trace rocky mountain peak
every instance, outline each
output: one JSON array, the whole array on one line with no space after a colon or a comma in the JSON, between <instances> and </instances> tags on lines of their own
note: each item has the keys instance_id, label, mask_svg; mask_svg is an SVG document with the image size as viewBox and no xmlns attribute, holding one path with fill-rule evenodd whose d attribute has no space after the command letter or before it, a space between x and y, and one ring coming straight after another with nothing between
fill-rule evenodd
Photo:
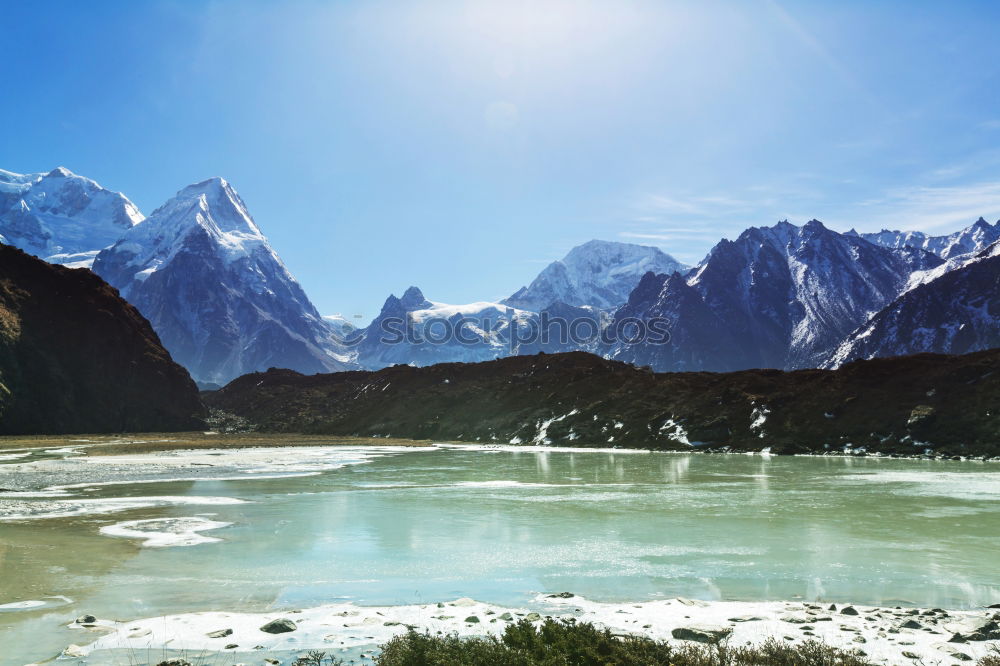
<instances>
[{"instance_id":1,"label":"rocky mountain peak","mask_svg":"<svg viewBox=\"0 0 1000 666\"><path fill-rule=\"evenodd\" d=\"M415 286L410 286L403 294L400 300L401 305L408 311L411 311L430 307L431 303L425 298L421 290Z\"/></svg>"},{"instance_id":2,"label":"rocky mountain peak","mask_svg":"<svg viewBox=\"0 0 1000 666\"><path fill-rule=\"evenodd\" d=\"M50 178L71 177L75 175L71 171L66 168L62 166L58 166L49 172L45 176Z\"/></svg>"},{"instance_id":3,"label":"rocky mountain peak","mask_svg":"<svg viewBox=\"0 0 1000 666\"><path fill-rule=\"evenodd\" d=\"M234 187L219 177L188 186L154 212L145 222L127 231L113 246L101 252L94 263L94 270L122 291L123 295L150 319L166 346L198 381L223 384L242 373L274 366L312 372L351 368L350 352L336 342L331 331L254 222Z\"/></svg>"}]
</instances>

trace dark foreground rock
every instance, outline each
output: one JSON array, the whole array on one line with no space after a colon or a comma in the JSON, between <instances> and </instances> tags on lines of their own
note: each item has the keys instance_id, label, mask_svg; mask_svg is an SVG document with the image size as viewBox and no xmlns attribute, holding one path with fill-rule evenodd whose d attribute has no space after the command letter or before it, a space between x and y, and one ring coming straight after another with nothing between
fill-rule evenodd
<instances>
[{"instance_id":1,"label":"dark foreground rock","mask_svg":"<svg viewBox=\"0 0 1000 666\"><path fill-rule=\"evenodd\" d=\"M385 436L452 441L723 451L760 450L767 446L775 453L828 453L969 456L1000 456L1000 349L959 356L929 354L851 363L837 370L756 370L727 373L658 373L581 352L514 357L476 364L442 364L421 368L396 366L375 372L348 372L307 376L283 369L245 375L205 398L211 406L243 418L265 431Z\"/></svg>"},{"instance_id":2,"label":"dark foreground rock","mask_svg":"<svg viewBox=\"0 0 1000 666\"><path fill-rule=\"evenodd\" d=\"M296 630L297 626L295 622L289 619L282 618L274 620L260 627L260 631L271 634L278 634L292 632Z\"/></svg>"},{"instance_id":3,"label":"dark foreground rock","mask_svg":"<svg viewBox=\"0 0 1000 666\"><path fill-rule=\"evenodd\" d=\"M182 367L173 362L147 321L111 287L87 269L71 269L46 263L9 246L0 245L0 434L50 434L188 430L201 427L203 412L196 386Z\"/></svg>"},{"instance_id":4,"label":"dark foreground rock","mask_svg":"<svg viewBox=\"0 0 1000 666\"><path fill-rule=\"evenodd\" d=\"M671 634L673 638L680 640L686 640L710 644L717 643L726 638L734 631L731 627L719 626L720 627L699 625L695 626L679 627L672 630Z\"/></svg>"}]
</instances>

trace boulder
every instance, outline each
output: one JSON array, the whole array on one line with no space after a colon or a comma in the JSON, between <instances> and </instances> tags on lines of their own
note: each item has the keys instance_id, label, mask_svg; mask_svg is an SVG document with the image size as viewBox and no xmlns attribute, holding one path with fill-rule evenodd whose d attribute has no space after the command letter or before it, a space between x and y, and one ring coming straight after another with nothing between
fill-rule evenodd
<instances>
[{"instance_id":1,"label":"boulder","mask_svg":"<svg viewBox=\"0 0 1000 666\"><path fill-rule=\"evenodd\" d=\"M733 633L732 627L703 625L691 625L684 627L679 627L672 630L671 634L674 639L692 641L710 644L718 643Z\"/></svg>"},{"instance_id":2,"label":"boulder","mask_svg":"<svg viewBox=\"0 0 1000 666\"><path fill-rule=\"evenodd\" d=\"M799 613L787 613L778 618L782 621L795 624L807 624L810 620L805 614Z\"/></svg>"},{"instance_id":3,"label":"boulder","mask_svg":"<svg viewBox=\"0 0 1000 666\"><path fill-rule=\"evenodd\" d=\"M231 628L227 628L207 633L206 636L210 638L221 638L229 636L233 634L233 630Z\"/></svg>"},{"instance_id":4,"label":"boulder","mask_svg":"<svg viewBox=\"0 0 1000 666\"><path fill-rule=\"evenodd\" d=\"M177 658L172 659L168 659L158 663L157 666L192 666L191 662L190 662L185 659Z\"/></svg>"},{"instance_id":5,"label":"boulder","mask_svg":"<svg viewBox=\"0 0 1000 666\"><path fill-rule=\"evenodd\" d=\"M840 610L840 614L851 616L856 616L860 613L852 606L847 606Z\"/></svg>"},{"instance_id":6,"label":"boulder","mask_svg":"<svg viewBox=\"0 0 1000 666\"><path fill-rule=\"evenodd\" d=\"M474 615L466 617L464 621L467 623L481 623L480 619L477 616Z\"/></svg>"},{"instance_id":7,"label":"boulder","mask_svg":"<svg viewBox=\"0 0 1000 666\"><path fill-rule=\"evenodd\" d=\"M91 625L96 623L97 619L95 616L87 614L80 617L76 619L76 623L82 625Z\"/></svg>"},{"instance_id":8,"label":"boulder","mask_svg":"<svg viewBox=\"0 0 1000 666\"><path fill-rule=\"evenodd\" d=\"M972 657L959 649L952 644L948 643L939 643L934 645L934 647L955 659L959 661L973 661Z\"/></svg>"},{"instance_id":9,"label":"boulder","mask_svg":"<svg viewBox=\"0 0 1000 666\"><path fill-rule=\"evenodd\" d=\"M987 616L986 617L970 618L957 622L947 623L944 628L955 634L950 642L959 642L953 639L959 636L967 641L982 641L1000 639L1000 627L995 618Z\"/></svg>"},{"instance_id":10,"label":"boulder","mask_svg":"<svg viewBox=\"0 0 1000 666\"><path fill-rule=\"evenodd\" d=\"M261 627L260 626L260 631L271 634L278 634L292 632L296 630L297 626L294 621L286 618L282 618L271 621Z\"/></svg>"},{"instance_id":11,"label":"boulder","mask_svg":"<svg viewBox=\"0 0 1000 666\"><path fill-rule=\"evenodd\" d=\"M677 597L676 601L684 605L690 606L703 607L707 607L709 604L706 602L698 600L694 600L681 597Z\"/></svg>"}]
</instances>

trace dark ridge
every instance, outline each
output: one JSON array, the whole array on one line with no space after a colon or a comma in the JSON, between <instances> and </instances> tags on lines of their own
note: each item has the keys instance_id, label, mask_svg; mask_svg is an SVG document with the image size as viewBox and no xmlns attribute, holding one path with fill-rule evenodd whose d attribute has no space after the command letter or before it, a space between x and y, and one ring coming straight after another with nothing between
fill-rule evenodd
<instances>
[{"instance_id":1,"label":"dark ridge","mask_svg":"<svg viewBox=\"0 0 1000 666\"><path fill-rule=\"evenodd\" d=\"M856 362L835 370L658 373L581 352L506 358L477 364L443 364L422 368L395 366L378 371L307 375L276 369L241 377L206 398L211 406L249 420L263 431L364 435L488 443L546 443L559 446L622 447L687 450L748 451L769 447L774 453L843 452L912 455L983 456L1000 456L1000 349L959 356L929 354Z\"/></svg>"},{"instance_id":2,"label":"dark ridge","mask_svg":"<svg viewBox=\"0 0 1000 666\"><path fill-rule=\"evenodd\" d=\"M195 385L188 373L171 359L148 322L111 287L91 271L51 265L10 246L0 245L0 434L52 434L190 430L203 427L204 410Z\"/></svg>"}]
</instances>

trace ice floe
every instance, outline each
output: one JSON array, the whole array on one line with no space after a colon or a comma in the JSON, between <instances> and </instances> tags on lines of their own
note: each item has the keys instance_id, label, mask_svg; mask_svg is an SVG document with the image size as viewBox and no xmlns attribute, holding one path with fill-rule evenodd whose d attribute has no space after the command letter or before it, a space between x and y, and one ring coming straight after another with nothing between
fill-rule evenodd
<instances>
[{"instance_id":1,"label":"ice floe","mask_svg":"<svg viewBox=\"0 0 1000 666\"><path fill-rule=\"evenodd\" d=\"M219 505L242 504L245 500L228 497L206 496L150 496L144 497L110 498L83 498L75 499L23 502L12 501L0 504L0 521L16 521L86 515L104 514L136 509L164 506L187 505Z\"/></svg>"},{"instance_id":2,"label":"ice floe","mask_svg":"<svg viewBox=\"0 0 1000 666\"><path fill-rule=\"evenodd\" d=\"M100 533L110 536L137 539L143 539L141 546L154 548L159 547L191 546L207 543L217 542L221 539L200 534L200 532L227 527L232 523L211 520L196 516L189 517L177 517L124 521L100 528Z\"/></svg>"}]
</instances>

